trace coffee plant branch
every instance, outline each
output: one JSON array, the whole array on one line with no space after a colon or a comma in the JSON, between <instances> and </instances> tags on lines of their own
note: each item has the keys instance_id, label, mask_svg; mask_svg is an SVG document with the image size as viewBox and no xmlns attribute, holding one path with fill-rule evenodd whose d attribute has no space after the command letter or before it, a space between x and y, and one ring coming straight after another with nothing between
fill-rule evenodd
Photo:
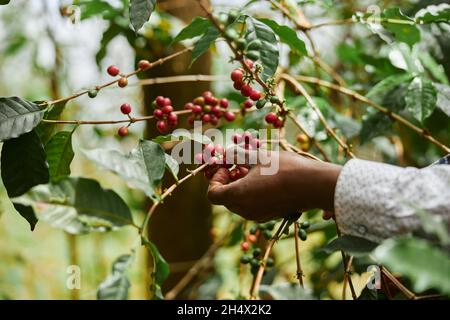
<instances>
[{"instance_id":1,"label":"coffee plant branch","mask_svg":"<svg viewBox=\"0 0 450 320\"><path fill-rule=\"evenodd\" d=\"M334 90L358 100L367 104L390 117L392 119L411 129L420 135L425 139L434 144L444 151L446 154L450 153L450 148L439 141L435 138L425 129L420 128L401 116L391 111L387 108L380 105L360 94L348 88L334 84L330 82L320 79L312 77L304 76L298 75L300 76L293 76L297 81L314 84Z\"/></svg>"},{"instance_id":2,"label":"coffee plant branch","mask_svg":"<svg viewBox=\"0 0 450 320\"><path fill-rule=\"evenodd\" d=\"M297 266L296 272L296 276L298 280L300 285L303 289L304 286L303 279L303 271L301 265L300 254L300 250L299 245L300 247L299 230L299 224L297 220L294 224L294 239L295 243L296 263L296 268ZM344 282L344 288L346 283L347 282Z\"/></svg>"},{"instance_id":3,"label":"coffee plant branch","mask_svg":"<svg viewBox=\"0 0 450 320\"><path fill-rule=\"evenodd\" d=\"M309 30L314 29L320 28L326 26L347 25L359 23L365 23L370 21L370 23L387 23L396 24L413 25L420 24L415 21L407 20L395 19L385 18L369 17L367 21L362 20L360 21L352 18L332 21L325 22L312 25L308 28Z\"/></svg>"}]
</instances>

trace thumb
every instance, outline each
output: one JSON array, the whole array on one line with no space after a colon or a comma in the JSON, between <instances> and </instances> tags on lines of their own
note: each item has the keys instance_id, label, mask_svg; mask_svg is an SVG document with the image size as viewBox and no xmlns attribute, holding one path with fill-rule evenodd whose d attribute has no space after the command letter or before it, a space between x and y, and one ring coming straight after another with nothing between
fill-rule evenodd
<instances>
[{"instance_id":1,"label":"thumb","mask_svg":"<svg viewBox=\"0 0 450 320\"><path fill-rule=\"evenodd\" d=\"M210 201L214 204L219 204L224 205L230 202L231 198L230 195L230 191L233 187L228 184L230 180L229 177L228 170L224 168L220 168L214 175L211 179L208 189L208 197Z\"/></svg>"}]
</instances>

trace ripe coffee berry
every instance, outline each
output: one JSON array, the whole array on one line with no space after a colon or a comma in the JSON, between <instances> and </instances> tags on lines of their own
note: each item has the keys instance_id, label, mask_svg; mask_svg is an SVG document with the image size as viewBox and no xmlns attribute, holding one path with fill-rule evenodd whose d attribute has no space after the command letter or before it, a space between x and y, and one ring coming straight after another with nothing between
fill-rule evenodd
<instances>
[{"instance_id":1,"label":"ripe coffee berry","mask_svg":"<svg viewBox=\"0 0 450 320\"><path fill-rule=\"evenodd\" d=\"M159 119L163 117L163 113L161 109L156 109L153 111L153 115L157 118Z\"/></svg>"},{"instance_id":2,"label":"ripe coffee berry","mask_svg":"<svg viewBox=\"0 0 450 320\"><path fill-rule=\"evenodd\" d=\"M278 117L274 122L273 125L275 128L281 128L283 125L283 121L282 119Z\"/></svg>"},{"instance_id":3,"label":"ripe coffee berry","mask_svg":"<svg viewBox=\"0 0 450 320\"><path fill-rule=\"evenodd\" d=\"M161 108L161 109L164 114L168 114L172 112L173 112L173 107L170 105L165 105L165 106Z\"/></svg>"},{"instance_id":4,"label":"ripe coffee berry","mask_svg":"<svg viewBox=\"0 0 450 320\"><path fill-rule=\"evenodd\" d=\"M234 134L232 137L232 140L234 144L240 144L242 141L242 135L238 134Z\"/></svg>"},{"instance_id":5,"label":"ripe coffee berry","mask_svg":"<svg viewBox=\"0 0 450 320\"><path fill-rule=\"evenodd\" d=\"M216 125L217 125L219 121L217 117L218 116L212 115L210 117L210 123L215 126Z\"/></svg>"},{"instance_id":6,"label":"ripe coffee berry","mask_svg":"<svg viewBox=\"0 0 450 320\"><path fill-rule=\"evenodd\" d=\"M109 75L114 77L120 74L120 69L116 66L112 65L107 68L107 72Z\"/></svg>"},{"instance_id":7,"label":"ripe coffee berry","mask_svg":"<svg viewBox=\"0 0 450 320\"><path fill-rule=\"evenodd\" d=\"M242 252L243 251L245 252L249 250L250 246L248 242L242 242L241 245Z\"/></svg>"},{"instance_id":8,"label":"ripe coffee berry","mask_svg":"<svg viewBox=\"0 0 450 320\"><path fill-rule=\"evenodd\" d=\"M160 120L158 121L156 126L159 132L165 134L163 133L167 133L168 129L168 125L167 125L166 121L162 120Z\"/></svg>"},{"instance_id":9,"label":"ripe coffee berry","mask_svg":"<svg viewBox=\"0 0 450 320\"><path fill-rule=\"evenodd\" d=\"M132 109L130 104L126 103L125 103L121 105L120 109L123 114L127 115L131 113Z\"/></svg>"},{"instance_id":10,"label":"ripe coffee berry","mask_svg":"<svg viewBox=\"0 0 450 320\"><path fill-rule=\"evenodd\" d=\"M266 122L269 124L273 124L278 119L277 115L273 112L269 112L265 117Z\"/></svg>"},{"instance_id":11,"label":"ripe coffee berry","mask_svg":"<svg viewBox=\"0 0 450 320\"><path fill-rule=\"evenodd\" d=\"M244 74L243 70L241 69L236 69L231 72L231 78L233 82L242 82Z\"/></svg>"},{"instance_id":12,"label":"ripe coffee berry","mask_svg":"<svg viewBox=\"0 0 450 320\"><path fill-rule=\"evenodd\" d=\"M171 99L167 97L165 98L164 99L164 106L172 105Z\"/></svg>"},{"instance_id":13,"label":"ripe coffee berry","mask_svg":"<svg viewBox=\"0 0 450 320\"><path fill-rule=\"evenodd\" d=\"M243 104L244 108L248 109L253 107L254 104L252 100L246 100Z\"/></svg>"},{"instance_id":14,"label":"ripe coffee berry","mask_svg":"<svg viewBox=\"0 0 450 320\"><path fill-rule=\"evenodd\" d=\"M247 66L251 69L253 69L254 65L254 62L250 59L245 59L245 62Z\"/></svg>"},{"instance_id":15,"label":"ripe coffee berry","mask_svg":"<svg viewBox=\"0 0 450 320\"><path fill-rule=\"evenodd\" d=\"M224 116L227 121L231 121L230 122L235 120L236 116L233 112L228 111L224 113Z\"/></svg>"},{"instance_id":16,"label":"ripe coffee berry","mask_svg":"<svg viewBox=\"0 0 450 320\"><path fill-rule=\"evenodd\" d=\"M244 84L241 89L241 94L245 97L249 97L251 94L253 89L248 85L246 84Z\"/></svg>"},{"instance_id":17,"label":"ripe coffee berry","mask_svg":"<svg viewBox=\"0 0 450 320\"><path fill-rule=\"evenodd\" d=\"M139 69L144 71L149 69L151 67L151 63L147 60L140 60L138 63L138 67Z\"/></svg>"},{"instance_id":18,"label":"ripe coffee berry","mask_svg":"<svg viewBox=\"0 0 450 320\"><path fill-rule=\"evenodd\" d=\"M206 123L210 122L211 120L211 116L208 114L204 114L202 117L202 121Z\"/></svg>"},{"instance_id":19,"label":"ripe coffee berry","mask_svg":"<svg viewBox=\"0 0 450 320\"><path fill-rule=\"evenodd\" d=\"M122 126L124 127L120 127L118 131L118 135L122 137L124 137L128 135L129 131L128 132L128 127L126 126Z\"/></svg>"},{"instance_id":20,"label":"ripe coffee berry","mask_svg":"<svg viewBox=\"0 0 450 320\"><path fill-rule=\"evenodd\" d=\"M205 101L205 104L213 106L215 106L219 103L218 102L217 98L216 98L211 95L209 96L204 97Z\"/></svg>"},{"instance_id":21,"label":"ripe coffee berry","mask_svg":"<svg viewBox=\"0 0 450 320\"><path fill-rule=\"evenodd\" d=\"M261 93L257 90L253 89L250 95L250 99L254 101L257 101L261 99Z\"/></svg>"},{"instance_id":22,"label":"ripe coffee berry","mask_svg":"<svg viewBox=\"0 0 450 320\"><path fill-rule=\"evenodd\" d=\"M170 125L171 124L175 124L176 126L178 118L177 114L176 114L172 112L168 114L167 119Z\"/></svg>"},{"instance_id":23,"label":"ripe coffee berry","mask_svg":"<svg viewBox=\"0 0 450 320\"><path fill-rule=\"evenodd\" d=\"M124 77L121 77L118 82L118 86L122 88L126 87L128 84L128 78Z\"/></svg>"},{"instance_id":24,"label":"ripe coffee berry","mask_svg":"<svg viewBox=\"0 0 450 320\"><path fill-rule=\"evenodd\" d=\"M213 95L211 91L204 91L202 94L202 95L204 98L208 97L212 97Z\"/></svg>"},{"instance_id":25,"label":"ripe coffee berry","mask_svg":"<svg viewBox=\"0 0 450 320\"><path fill-rule=\"evenodd\" d=\"M156 103L158 107L162 107L160 108L164 107L165 103L165 98L162 96L157 96L155 100Z\"/></svg>"},{"instance_id":26,"label":"ripe coffee berry","mask_svg":"<svg viewBox=\"0 0 450 320\"><path fill-rule=\"evenodd\" d=\"M184 107L185 110L192 110L192 109L194 105L193 103L189 102L185 104Z\"/></svg>"},{"instance_id":27,"label":"ripe coffee berry","mask_svg":"<svg viewBox=\"0 0 450 320\"><path fill-rule=\"evenodd\" d=\"M220 99L220 105L221 107L226 109L226 107L227 109L229 105L229 101L227 99L223 98L224 99Z\"/></svg>"},{"instance_id":28,"label":"ripe coffee berry","mask_svg":"<svg viewBox=\"0 0 450 320\"><path fill-rule=\"evenodd\" d=\"M249 234L247 238L248 242L253 243L255 243L257 241L257 237L253 234Z\"/></svg>"},{"instance_id":29,"label":"ripe coffee berry","mask_svg":"<svg viewBox=\"0 0 450 320\"><path fill-rule=\"evenodd\" d=\"M237 90L241 90L242 86L243 88L244 83L239 81L238 82L234 82L233 87Z\"/></svg>"},{"instance_id":30,"label":"ripe coffee berry","mask_svg":"<svg viewBox=\"0 0 450 320\"><path fill-rule=\"evenodd\" d=\"M202 107L199 105L194 105L192 108L192 112L195 114L201 113L202 111Z\"/></svg>"}]
</instances>

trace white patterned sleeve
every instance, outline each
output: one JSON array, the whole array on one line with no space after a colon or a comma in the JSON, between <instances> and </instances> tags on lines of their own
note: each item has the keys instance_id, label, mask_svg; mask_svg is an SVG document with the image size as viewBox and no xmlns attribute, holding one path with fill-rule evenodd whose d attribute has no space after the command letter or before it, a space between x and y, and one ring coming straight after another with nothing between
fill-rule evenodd
<instances>
[{"instance_id":1,"label":"white patterned sleeve","mask_svg":"<svg viewBox=\"0 0 450 320\"><path fill-rule=\"evenodd\" d=\"M421 169L413 168L403 168L391 165L356 159L351 159L343 168L337 182L335 193L335 213L336 221L342 233L361 237L378 242L386 238L410 232L420 228L420 220L417 214L419 210L442 216L443 222L450 227L450 165L437 165Z\"/></svg>"}]
</instances>

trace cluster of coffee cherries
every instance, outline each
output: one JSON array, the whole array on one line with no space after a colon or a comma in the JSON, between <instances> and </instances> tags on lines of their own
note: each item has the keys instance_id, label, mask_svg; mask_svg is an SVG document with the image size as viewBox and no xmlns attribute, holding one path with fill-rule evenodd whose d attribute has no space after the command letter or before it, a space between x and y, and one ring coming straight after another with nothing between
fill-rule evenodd
<instances>
[{"instance_id":1,"label":"cluster of coffee cherries","mask_svg":"<svg viewBox=\"0 0 450 320\"><path fill-rule=\"evenodd\" d=\"M225 98L219 99L213 95L211 91L205 91L202 95L197 97L191 102L185 103L184 109L192 111L192 115L188 118L188 124L193 125L195 120L200 121L205 124L217 125L222 117L230 122L235 120L236 116L235 114L227 109L229 105L229 101Z\"/></svg>"},{"instance_id":2,"label":"cluster of coffee cherries","mask_svg":"<svg viewBox=\"0 0 450 320\"><path fill-rule=\"evenodd\" d=\"M300 223L300 227L298 231L298 235L301 240L304 241L307 239L307 234L306 230L310 227L310 225L309 221L302 221L304 222Z\"/></svg>"},{"instance_id":3,"label":"cluster of coffee cherries","mask_svg":"<svg viewBox=\"0 0 450 320\"><path fill-rule=\"evenodd\" d=\"M168 133L170 129L174 129L178 124L178 117L173 108L171 99L167 97L157 96L155 100L152 102L153 114L157 120L156 125L157 130L161 133L164 134Z\"/></svg>"},{"instance_id":4,"label":"cluster of coffee cherries","mask_svg":"<svg viewBox=\"0 0 450 320\"><path fill-rule=\"evenodd\" d=\"M274 229L275 223L274 221L270 221L263 224L258 224L251 227L248 234L245 237L245 241L241 243L241 249L244 253L239 260L243 264L250 264L251 268L251 272L254 276L258 271L259 267L261 263L261 249L255 245L261 235L263 235L266 239L270 239L272 235L272 230ZM266 262L266 267L271 267L274 265L274 261L272 258L268 258Z\"/></svg>"},{"instance_id":5,"label":"cluster of coffee cherries","mask_svg":"<svg viewBox=\"0 0 450 320\"><path fill-rule=\"evenodd\" d=\"M127 115L131 120L130 113L132 112L132 108L130 104L129 103L125 103L120 106L120 110L122 114ZM123 137L127 136L129 132L128 130L128 126L123 126L119 128L118 133L119 136Z\"/></svg>"},{"instance_id":6,"label":"cluster of coffee cherries","mask_svg":"<svg viewBox=\"0 0 450 320\"><path fill-rule=\"evenodd\" d=\"M232 71L230 76L233 83L233 87L240 92L242 96L248 98L245 102L241 105L246 109L252 108L256 102L256 107L261 108L265 106L266 100L262 98L262 93L258 90L251 87L251 81L245 79L251 79L245 75L245 70L241 68L237 68ZM254 63L251 59L247 59L243 62L245 62L249 69L254 70Z\"/></svg>"},{"instance_id":7,"label":"cluster of coffee cherries","mask_svg":"<svg viewBox=\"0 0 450 320\"><path fill-rule=\"evenodd\" d=\"M222 167L229 170L228 174L231 181L235 181L242 178L246 175L247 171L243 166L235 165L232 163L227 163L226 156L226 150L222 145L210 143L205 146L204 147L202 152L195 155L195 163L200 164L208 164L204 171L205 177L210 180L217 170ZM252 132L247 131L242 134L235 134L231 137L234 144L247 150L251 150L260 148L261 144L260 140L252 134Z\"/></svg>"}]
</instances>

